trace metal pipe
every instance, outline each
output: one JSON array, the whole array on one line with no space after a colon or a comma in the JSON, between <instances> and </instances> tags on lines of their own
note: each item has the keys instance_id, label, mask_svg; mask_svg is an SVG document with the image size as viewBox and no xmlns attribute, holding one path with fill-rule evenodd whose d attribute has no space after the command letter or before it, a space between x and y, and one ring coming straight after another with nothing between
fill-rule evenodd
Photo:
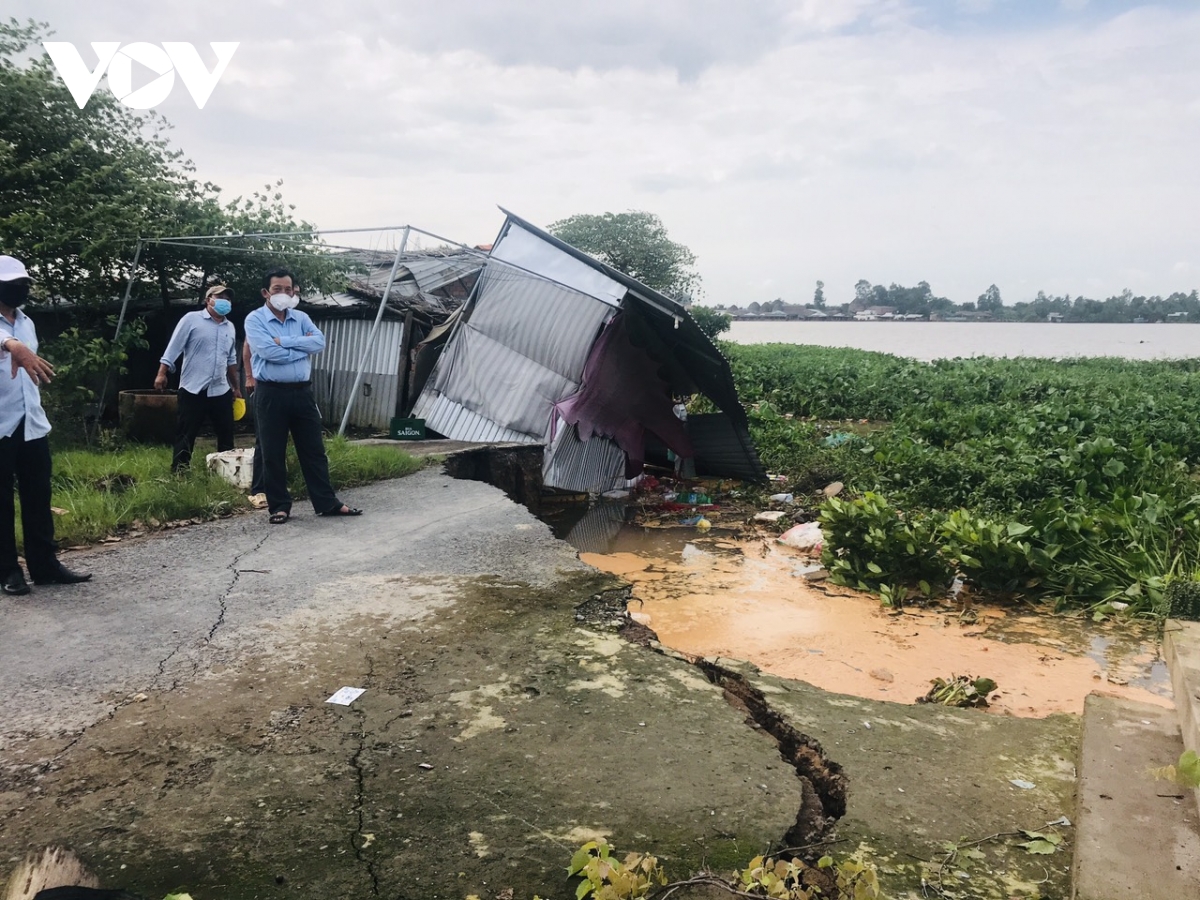
<instances>
[{"instance_id":1,"label":"metal pipe","mask_svg":"<svg viewBox=\"0 0 1200 900\"><path fill-rule=\"evenodd\" d=\"M395 280L402 256L405 250L411 229L406 226L403 235L400 246L396 254L386 287L381 298L378 312L368 337L367 345L360 356L359 366L348 399L345 411L338 430L338 436L343 436L360 387L368 358L372 351L375 339L386 307L389 294Z\"/></svg>"},{"instance_id":2,"label":"metal pipe","mask_svg":"<svg viewBox=\"0 0 1200 900\"><path fill-rule=\"evenodd\" d=\"M197 241L202 240L213 240L223 238L258 238L287 236L299 234L315 235L399 231L411 227L407 226L388 226L369 228L341 229L315 229L311 230L295 229L290 231L272 232L231 233L208 235L165 236L160 238L147 238L141 239L148 243L172 240Z\"/></svg>"},{"instance_id":3,"label":"metal pipe","mask_svg":"<svg viewBox=\"0 0 1200 900\"><path fill-rule=\"evenodd\" d=\"M114 334L113 342L115 346L121 332L131 297L132 286L136 273L144 241L139 237L136 244L134 256L130 268L122 304ZM96 405L96 426L98 430L107 393L111 372L106 370L105 377L100 395Z\"/></svg>"}]
</instances>

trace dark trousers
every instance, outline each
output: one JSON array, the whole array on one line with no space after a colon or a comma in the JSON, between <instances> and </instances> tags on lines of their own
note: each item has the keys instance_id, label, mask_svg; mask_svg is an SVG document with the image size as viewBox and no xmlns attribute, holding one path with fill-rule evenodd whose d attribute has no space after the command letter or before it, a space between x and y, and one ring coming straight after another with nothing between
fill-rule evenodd
<instances>
[{"instance_id":1,"label":"dark trousers","mask_svg":"<svg viewBox=\"0 0 1200 900\"><path fill-rule=\"evenodd\" d=\"M330 483L328 463L323 440L323 424L310 385L293 385L266 383L259 381L256 388L256 425L258 441L262 454L262 484L270 512L290 512L292 501L287 484L286 449L289 432L295 446L300 466L314 510L319 513L332 511L341 505Z\"/></svg>"},{"instance_id":2,"label":"dark trousers","mask_svg":"<svg viewBox=\"0 0 1200 900\"><path fill-rule=\"evenodd\" d=\"M231 391L215 397L187 392L181 388L177 395L177 430L171 467L173 471L189 466L196 438L205 420L211 420L216 435L218 452L234 449L233 395Z\"/></svg>"},{"instance_id":3,"label":"dark trousers","mask_svg":"<svg viewBox=\"0 0 1200 900\"><path fill-rule=\"evenodd\" d=\"M24 419L9 438L0 439L0 574L7 574L18 569L15 526L14 479L20 496L24 552L30 576L34 578L49 573L56 564L56 548L51 501L51 456L47 437L28 441L24 439Z\"/></svg>"}]
</instances>

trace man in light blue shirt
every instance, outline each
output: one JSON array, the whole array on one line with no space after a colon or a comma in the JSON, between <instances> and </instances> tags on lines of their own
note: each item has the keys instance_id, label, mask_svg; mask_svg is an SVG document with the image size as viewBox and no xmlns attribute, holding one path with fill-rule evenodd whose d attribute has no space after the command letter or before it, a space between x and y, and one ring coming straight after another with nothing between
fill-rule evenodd
<instances>
[{"instance_id":1,"label":"man in light blue shirt","mask_svg":"<svg viewBox=\"0 0 1200 900\"><path fill-rule=\"evenodd\" d=\"M205 420L210 420L216 433L218 452L234 449L233 399L242 395L238 383L235 325L226 317L231 310L231 292L223 285L214 285L206 291L204 309L186 314L178 323L164 352L154 384L156 390L164 390L181 354L184 358L177 397L177 430L171 467L173 473L189 466L196 438Z\"/></svg>"},{"instance_id":2,"label":"man in light blue shirt","mask_svg":"<svg viewBox=\"0 0 1200 900\"><path fill-rule=\"evenodd\" d=\"M91 575L74 573L58 562L51 505L51 457L47 436L51 427L40 401L40 385L51 381L54 367L37 355L38 342L33 322L19 309L28 298L31 281L23 263L13 257L0 255L0 590L12 596L30 593L18 560L15 533L14 480L20 497L25 560L31 577L36 584L73 584L91 579Z\"/></svg>"},{"instance_id":3,"label":"man in light blue shirt","mask_svg":"<svg viewBox=\"0 0 1200 900\"><path fill-rule=\"evenodd\" d=\"M294 276L287 269L273 269L264 276L262 292L264 305L246 316L246 339L250 347L258 444L262 453L262 483L272 524L284 524L290 517L292 501L287 485L286 446L290 432L313 508L320 516L358 516L361 512L342 503L331 486L321 416L311 389L311 356L325 349L325 337L306 314L296 309L298 299Z\"/></svg>"}]
</instances>

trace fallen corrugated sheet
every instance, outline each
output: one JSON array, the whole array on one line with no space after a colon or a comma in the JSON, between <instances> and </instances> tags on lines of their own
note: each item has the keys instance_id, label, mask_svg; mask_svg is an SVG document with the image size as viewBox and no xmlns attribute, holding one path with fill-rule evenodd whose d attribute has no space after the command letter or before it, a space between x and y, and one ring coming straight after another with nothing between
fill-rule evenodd
<instances>
[{"instance_id":1,"label":"fallen corrugated sheet","mask_svg":"<svg viewBox=\"0 0 1200 900\"><path fill-rule=\"evenodd\" d=\"M498 442L540 443L542 439L504 428L487 418L466 408L452 399L441 395L428 386L422 393L412 412L412 416L425 419L427 429L455 440L492 443Z\"/></svg>"},{"instance_id":2,"label":"fallen corrugated sheet","mask_svg":"<svg viewBox=\"0 0 1200 900\"><path fill-rule=\"evenodd\" d=\"M488 420L496 433L523 435L506 440L544 441L548 432L552 405L576 392L587 353L612 308L581 293L503 264L490 265L481 278L474 303L438 360L414 412L425 419L427 426L454 440L477 440L458 429L485 430L478 420ZM428 415L435 407L425 402L428 393L474 414L471 418L448 414L445 402L437 406L437 423Z\"/></svg>"},{"instance_id":3,"label":"fallen corrugated sheet","mask_svg":"<svg viewBox=\"0 0 1200 900\"><path fill-rule=\"evenodd\" d=\"M597 436L583 443L579 438L576 428L560 420L553 440L546 450L543 468L543 482L545 486L566 491L600 493L624 485L625 454L612 440Z\"/></svg>"}]
</instances>

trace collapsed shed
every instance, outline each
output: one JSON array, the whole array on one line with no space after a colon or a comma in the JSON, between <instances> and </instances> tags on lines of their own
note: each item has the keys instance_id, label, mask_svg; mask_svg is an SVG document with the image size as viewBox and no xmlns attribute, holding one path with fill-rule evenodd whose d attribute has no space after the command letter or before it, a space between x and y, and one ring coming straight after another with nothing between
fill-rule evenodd
<instances>
[{"instance_id":1,"label":"collapsed shed","mask_svg":"<svg viewBox=\"0 0 1200 900\"><path fill-rule=\"evenodd\" d=\"M645 461L667 464L668 453L694 461L696 474L765 481L765 473L750 439L745 411L739 404L729 363L679 303L596 260L504 209L506 220L465 306L459 312L427 377L421 380L412 414L425 420L427 428L457 441L544 443L543 481L547 487L571 491L602 492L624 484L640 472ZM710 400L719 412L679 419L673 409L680 399L699 393Z\"/></svg>"}]
</instances>

